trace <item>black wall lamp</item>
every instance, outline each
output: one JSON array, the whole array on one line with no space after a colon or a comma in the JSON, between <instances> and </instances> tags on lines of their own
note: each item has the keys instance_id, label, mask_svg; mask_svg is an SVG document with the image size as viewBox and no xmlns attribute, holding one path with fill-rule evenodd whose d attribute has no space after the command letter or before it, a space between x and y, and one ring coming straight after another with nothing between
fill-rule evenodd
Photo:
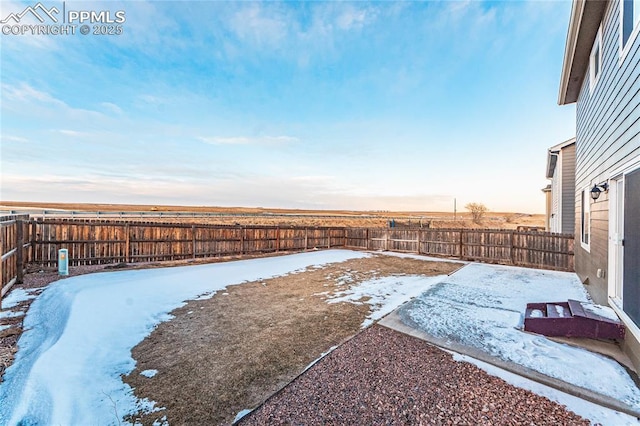
<instances>
[{"instance_id":1,"label":"black wall lamp","mask_svg":"<svg viewBox=\"0 0 640 426\"><path fill-rule=\"evenodd\" d=\"M598 199L602 191L608 191L609 186L607 182L604 182L599 184L595 184L591 191L590 190L591 197L594 201Z\"/></svg>"}]
</instances>

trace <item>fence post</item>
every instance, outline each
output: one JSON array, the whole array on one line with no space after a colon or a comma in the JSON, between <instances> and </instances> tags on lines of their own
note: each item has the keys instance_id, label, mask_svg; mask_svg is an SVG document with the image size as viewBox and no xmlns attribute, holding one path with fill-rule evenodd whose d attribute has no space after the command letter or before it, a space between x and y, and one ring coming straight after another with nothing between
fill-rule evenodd
<instances>
[{"instance_id":1,"label":"fence post","mask_svg":"<svg viewBox=\"0 0 640 426\"><path fill-rule=\"evenodd\" d=\"M241 224L240 226L240 255L244 255L244 241L245 229Z\"/></svg>"},{"instance_id":2,"label":"fence post","mask_svg":"<svg viewBox=\"0 0 640 426\"><path fill-rule=\"evenodd\" d=\"M389 249L389 241L390 237L389 235L389 231L388 228L385 232L385 251L388 251Z\"/></svg>"},{"instance_id":3,"label":"fence post","mask_svg":"<svg viewBox=\"0 0 640 426\"><path fill-rule=\"evenodd\" d=\"M463 232L465 232L461 229L460 229L459 248L459 257L460 259L464 259L463 252Z\"/></svg>"},{"instance_id":4,"label":"fence post","mask_svg":"<svg viewBox=\"0 0 640 426\"><path fill-rule=\"evenodd\" d=\"M31 261L35 263L37 262L36 255L37 252L36 247L36 241L37 227L36 220L34 219L30 219L29 222L31 226L30 234L31 250Z\"/></svg>"},{"instance_id":5,"label":"fence post","mask_svg":"<svg viewBox=\"0 0 640 426\"><path fill-rule=\"evenodd\" d=\"M280 228L278 225L276 228L276 252L278 252L280 248Z\"/></svg>"},{"instance_id":6,"label":"fence post","mask_svg":"<svg viewBox=\"0 0 640 426\"><path fill-rule=\"evenodd\" d=\"M366 228L365 239L365 244L366 250L369 250L370 245L369 234L369 228Z\"/></svg>"},{"instance_id":7,"label":"fence post","mask_svg":"<svg viewBox=\"0 0 640 426\"><path fill-rule=\"evenodd\" d=\"M196 246L195 229L195 225L192 225L191 229L192 237L192 258L195 259L196 259Z\"/></svg>"},{"instance_id":8,"label":"fence post","mask_svg":"<svg viewBox=\"0 0 640 426\"><path fill-rule=\"evenodd\" d=\"M22 219L16 219L16 228L17 245L16 260L16 268L17 270L16 283L22 283L23 281L24 266L23 251L24 242L23 221Z\"/></svg>"},{"instance_id":9,"label":"fence post","mask_svg":"<svg viewBox=\"0 0 640 426\"><path fill-rule=\"evenodd\" d=\"M308 229L309 228L305 227L305 246L304 248L306 252L308 249Z\"/></svg>"},{"instance_id":10,"label":"fence post","mask_svg":"<svg viewBox=\"0 0 640 426\"><path fill-rule=\"evenodd\" d=\"M510 240L511 244L510 251L511 262L514 266L516 265L515 258L515 231L511 231L510 234Z\"/></svg>"},{"instance_id":11,"label":"fence post","mask_svg":"<svg viewBox=\"0 0 640 426\"><path fill-rule=\"evenodd\" d=\"M332 230L330 227L328 230L327 240L328 238L327 247L329 250L331 247L331 240Z\"/></svg>"},{"instance_id":12,"label":"fence post","mask_svg":"<svg viewBox=\"0 0 640 426\"><path fill-rule=\"evenodd\" d=\"M129 263L131 259L130 242L130 225L127 223L125 226L125 263Z\"/></svg>"},{"instance_id":13,"label":"fence post","mask_svg":"<svg viewBox=\"0 0 640 426\"><path fill-rule=\"evenodd\" d=\"M418 229L417 232L417 236L416 240L417 244L417 254L420 254L421 244L421 229Z\"/></svg>"}]
</instances>

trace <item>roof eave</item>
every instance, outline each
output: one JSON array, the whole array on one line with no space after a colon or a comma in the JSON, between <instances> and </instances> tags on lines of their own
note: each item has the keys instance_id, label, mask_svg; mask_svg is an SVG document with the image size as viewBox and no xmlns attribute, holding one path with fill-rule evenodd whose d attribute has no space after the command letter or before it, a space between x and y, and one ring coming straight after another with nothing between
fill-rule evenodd
<instances>
[{"instance_id":1,"label":"roof eave","mask_svg":"<svg viewBox=\"0 0 640 426\"><path fill-rule=\"evenodd\" d=\"M608 2L600 0L573 0L572 7L565 48L558 102L561 106L576 102L588 67L590 53Z\"/></svg>"}]
</instances>

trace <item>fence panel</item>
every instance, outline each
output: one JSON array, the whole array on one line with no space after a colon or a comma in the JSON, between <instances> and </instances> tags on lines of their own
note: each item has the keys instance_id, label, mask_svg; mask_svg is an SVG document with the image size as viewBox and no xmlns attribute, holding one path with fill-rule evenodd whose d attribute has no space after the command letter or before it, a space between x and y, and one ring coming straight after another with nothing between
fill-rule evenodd
<instances>
[{"instance_id":1,"label":"fence panel","mask_svg":"<svg viewBox=\"0 0 640 426\"><path fill-rule=\"evenodd\" d=\"M31 246L30 229L28 219L28 215L12 215L0 217L0 305L3 297L7 294L14 284L22 282L24 267L31 258Z\"/></svg>"},{"instance_id":2,"label":"fence panel","mask_svg":"<svg viewBox=\"0 0 640 426\"><path fill-rule=\"evenodd\" d=\"M154 261L305 250L338 247L418 253L428 255L539 268L573 271L573 235L568 235L507 230L469 229L396 228L346 228L275 226L234 226L95 221L61 220L39 220L23 227L23 233L30 235L30 247L22 250L24 259L48 266L56 266L58 248L68 248L71 265ZM7 244L14 244L13 232L8 227L5 231ZM12 265L8 261L2 275L13 274Z\"/></svg>"}]
</instances>

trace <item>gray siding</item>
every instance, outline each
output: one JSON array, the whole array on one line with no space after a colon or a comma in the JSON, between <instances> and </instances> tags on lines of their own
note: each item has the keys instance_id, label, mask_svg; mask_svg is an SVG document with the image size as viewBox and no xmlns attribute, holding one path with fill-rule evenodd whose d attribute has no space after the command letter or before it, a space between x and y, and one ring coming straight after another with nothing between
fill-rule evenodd
<instances>
[{"instance_id":1,"label":"gray siding","mask_svg":"<svg viewBox=\"0 0 640 426\"><path fill-rule=\"evenodd\" d=\"M577 103L576 195L576 224L580 223L579 193L584 188L608 179L612 171L634 157L640 154L640 37L636 38L624 61L620 62L619 30L620 1L609 1L603 18L602 33L602 70L598 82L590 93L589 71L586 74ZM582 280L588 280L589 284L588 289L598 303L606 302L607 288L607 278L596 278L597 269L607 270L608 236L608 194L603 194L591 207L591 241L589 253L580 247L580 227L576 225L576 271Z\"/></svg>"},{"instance_id":2,"label":"gray siding","mask_svg":"<svg viewBox=\"0 0 640 426\"><path fill-rule=\"evenodd\" d=\"M574 214L575 208L575 169L576 157L575 155L576 145L572 144L562 149L560 158L562 162L561 170L562 174L561 183L562 205L561 232L573 234L575 231L575 218Z\"/></svg>"}]
</instances>

